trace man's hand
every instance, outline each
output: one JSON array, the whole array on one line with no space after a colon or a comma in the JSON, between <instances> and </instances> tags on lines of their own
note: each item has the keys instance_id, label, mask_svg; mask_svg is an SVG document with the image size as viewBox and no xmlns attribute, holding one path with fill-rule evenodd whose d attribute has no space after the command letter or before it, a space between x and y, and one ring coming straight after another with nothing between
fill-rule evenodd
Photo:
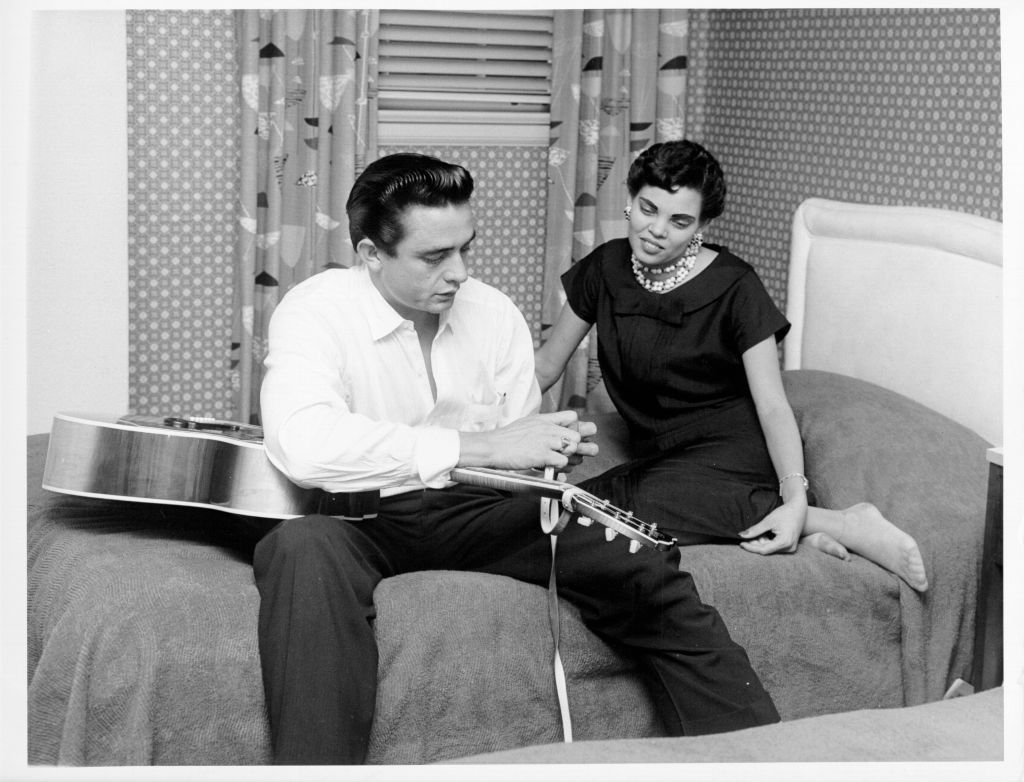
<instances>
[{"instance_id":1,"label":"man's hand","mask_svg":"<svg viewBox=\"0 0 1024 782\"><path fill-rule=\"evenodd\" d=\"M584 456L595 456L599 447L588 439L596 435L596 425L591 422L580 421L576 412L571 410L525 417L500 428L484 432L460 432L460 456L458 466L491 468L515 470L551 467L564 471L581 462Z\"/></svg>"}]
</instances>

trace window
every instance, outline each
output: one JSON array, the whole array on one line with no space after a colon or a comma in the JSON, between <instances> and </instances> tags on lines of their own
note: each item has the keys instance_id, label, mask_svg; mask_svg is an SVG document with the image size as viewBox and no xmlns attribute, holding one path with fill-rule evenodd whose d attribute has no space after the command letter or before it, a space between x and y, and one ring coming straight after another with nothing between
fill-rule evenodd
<instances>
[{"instance_id":1,"label":"window","mask_svg":"<svg viewBox=\"0 0 1024 782\"><path fill-rule=\"evenodd\" d=\"M382 144L423 143L548 144L553 11L549 10L474 12L458 11L408 11L381 9L379 15L378 81L379 137Z\"/></svg>"}]
</instances>

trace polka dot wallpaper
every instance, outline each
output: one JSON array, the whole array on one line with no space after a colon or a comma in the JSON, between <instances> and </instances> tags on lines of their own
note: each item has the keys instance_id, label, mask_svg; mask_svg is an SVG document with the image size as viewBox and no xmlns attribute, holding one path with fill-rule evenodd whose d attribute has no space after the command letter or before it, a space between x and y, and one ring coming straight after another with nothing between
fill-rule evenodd
<instances>
[{"instance_id":1,"label":"polka dot wallpaper","mask_svg":"<svg viewBox=\"0 0 1024 782\"><path fill-rule=\"evenodd\" d=\"M1001 89L998 10L978 9L772 9L691 11L685 134L707 145L724 164L730 189L727 210L708 234L755 264L780 306L784 306L790 218L799 201L814 196L861 202L942 207L1002 219ZM238 145L236 73L232 12L128 10L130 401L132 413L230 416L230 315ZM467 166L477 181L479 236L473 252L472 273L508 292L538 331L547 169L543 147L495 147L421 149Z\"/></svg>"},{"instance_id":2,"label":"polka dot wallpaper","mask_svg":"<svg viewBox=\"0 0 1024 782\"><path fill-rule=\"evenodd\" d=\"M229 12L128 10L127 17L129 251L129 401L131 412L141 414L176 414L229 417L231 402L228 368L231 333L232 277L238 149L237 89L233 21Z\"/></svg>"},{"instance_id":3,"label":"polka dot wallpaper","mask_svg":"<svg viewBox=\"0 0 1024 782\"><path fill-rule=\"evenodd\" d=\"M1000 21L998 9L791 9L787 10L708 11L691 22L691 50L704 53L691 59L687 133L707 146L723 164L729 189L726 212L710 233L757 267L774 297L784 306L791 215L803 199L814 196L854 202L946 208L1002 220Z\"/></svg>"}]
</instances>

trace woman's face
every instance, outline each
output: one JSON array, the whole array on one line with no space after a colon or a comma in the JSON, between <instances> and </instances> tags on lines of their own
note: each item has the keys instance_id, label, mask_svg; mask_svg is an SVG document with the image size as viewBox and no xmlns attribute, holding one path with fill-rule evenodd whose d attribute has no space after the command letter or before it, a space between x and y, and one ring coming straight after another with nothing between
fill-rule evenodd
<instances>
[{"instance_id":1,"label":"woman's face","mask_svg":"<svg viewBox=\"0 0 1024 782\"><path fill-rule=\"evenodd\" d=\"M674 191L669 191L645 184L631 201L631 211L628 226L628 237L633 253L640 262L648 266L660 266L670 264L682 256L693 235L701 229L702 225L699 221L703 197L699 191L691 188L681 188Z\"/></svg>"}]
</instances>

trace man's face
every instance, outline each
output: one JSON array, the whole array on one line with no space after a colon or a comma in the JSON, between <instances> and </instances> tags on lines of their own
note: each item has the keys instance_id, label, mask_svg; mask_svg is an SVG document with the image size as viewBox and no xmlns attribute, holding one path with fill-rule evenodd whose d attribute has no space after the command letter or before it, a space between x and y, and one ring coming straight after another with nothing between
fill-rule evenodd
<instances>
[{"instance_id":1,"label":"man's face","mask_svg":"<svg viewBox=\"0 0 1024 782\"><path fill-rule=\"evenodd\" d=\"M475 236L475 221L470 205L466 203L435 207L417 205L407 208L402 217L404 236L392 255L377 251L378 262L376 270L372 267L374 283L385 299L401 316L415 322L421 319L423 313L435 315L451 307L459 287L468 277L467 264L470 245Z\"/></svg>"}]
</instances>

